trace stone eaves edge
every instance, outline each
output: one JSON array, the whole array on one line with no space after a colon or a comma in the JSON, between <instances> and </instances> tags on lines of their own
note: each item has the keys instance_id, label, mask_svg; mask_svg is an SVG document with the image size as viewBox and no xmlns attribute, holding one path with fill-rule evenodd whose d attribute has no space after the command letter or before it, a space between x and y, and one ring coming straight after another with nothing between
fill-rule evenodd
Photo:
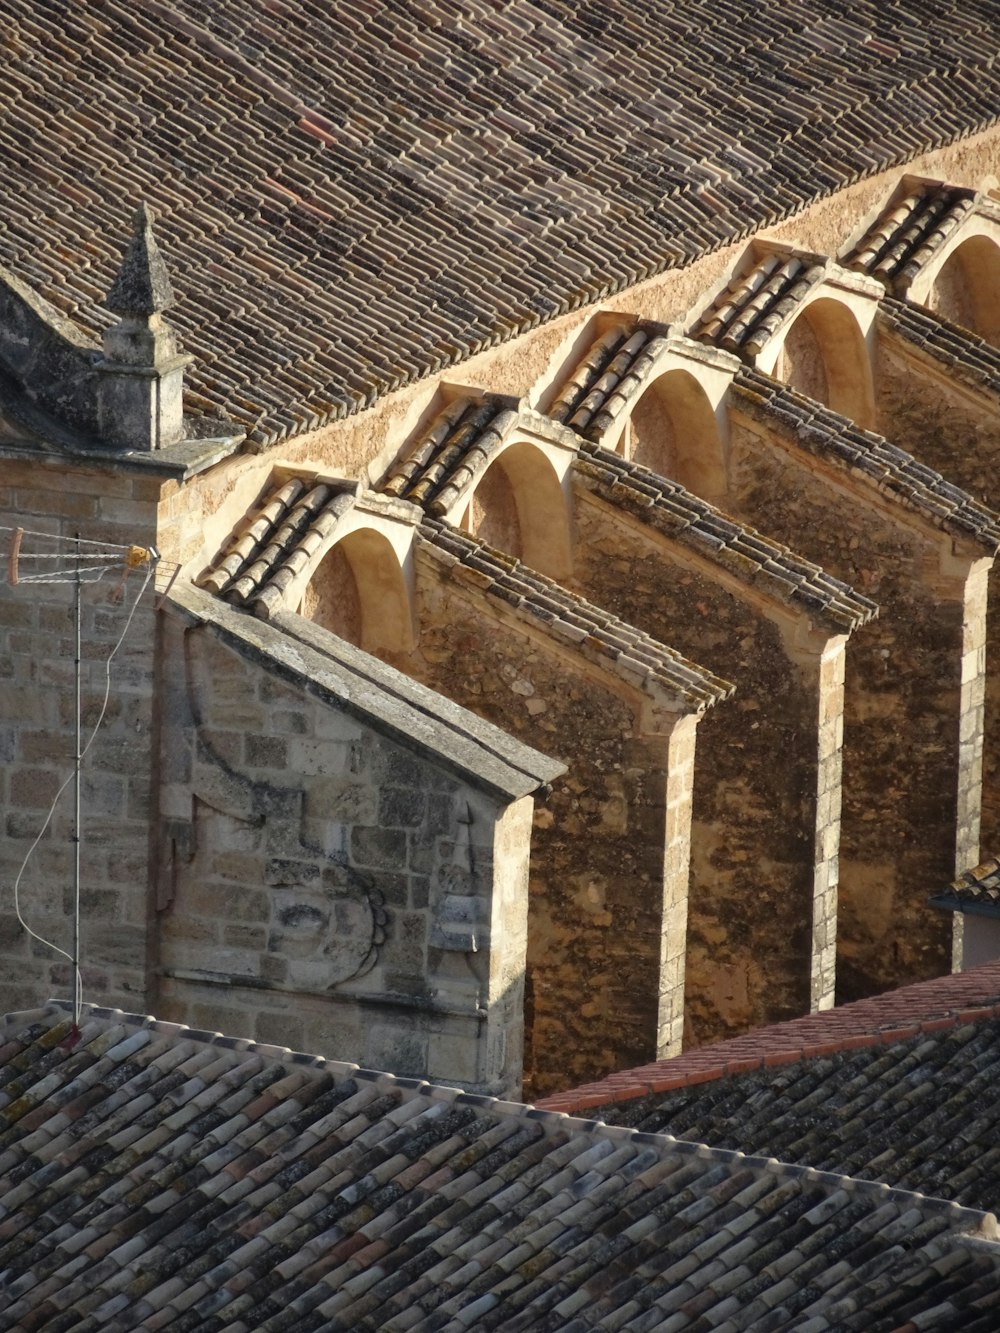
<instances>
[{"instance_id":1,"label":"stone eaves edge","mask_svg":"<svg viewBox=\"0 0 1000 1333\"><path fill-rule=\"evenodd\" d=\"M187 583L171 589L167 602L192 622L209 626L221 640L245 658L262 660L271 671L369 724L396 743L453 771L477 788L510 801L540 790L565 771L565 764L540 753L370 655L290 612L281 613L267 623L237 610Z\"/></svg>"},{"instance_id":2,"label":"stone eaves edge","mask_svg":"<svg viewBox=\"0 0 1000 1333\"><path fill-rule=\"evenodd\" d=\"M428 560L442 578L455 580L465 596L489 606L498 619L534 635L542 635L561 653L582 659L638 695L652 699L658 706L678 715L702 714L707 708L733 695L736 686L610 614L605 614L582 598L516 561L511 561L525 577L525 596L507 586L511 569L498 562L491 576L480 567L501 554L476 540L476 564L468 564L437 542L435 532L426 522L418 533L418 558ZM597 614L597 623L586 628L572 622L577 606ZM438 521L438 525L452 536L468 541L468 535ZM661 658L655 666L647 660L650 653ZM566 615L550 610L544 603L550 602ZM631 643L622 634L636 638Z\"/></svg>"},{"instance_id":3,"label":"stone eaves edge","mask_svg":"<svg viewBox=\"0 0 1000 1333\"><path fill-rule=\"evenodd\" d=\"M537 1123L547 1136L585 1135L607 1140L621 1147L632 1146L689 1157L733 1171L744 1170L812 1184L830 1194L842 1192L868 1196L887 1204L915 1207L926 1215L944 1216L957 1241L995 1241L998 1221L993 1213L964 1207L953 1201L895 1188L887 1184L721 1148L572 1115L536 1105L507 1101L416 1078L408 1078L278 1046L159 1020L152 1016L86 1004L81 1005L79 1029L72 1022L73 1003L68 999L50 999L44 1007L0 1015L0 1048L17 1039L17 1033L40 1023L47 1023L53 1037L63 1032L62 1041L70 1046L90 1021L148 1032L166 1039L192 1042L232 1052L234 1058L248 1056L292 1064L332 1076L338 1082L349 1079L376 1084L385 1094L396 1088L406 1101L419 1097Z\"/></svg>"},{"instance_id":4,"label":"stone eaves edge","mask_svg":"<svg viewBox=\"0 0 1000 1333\"><path fill-rule=\"evenodd\" d=\"M986 359L1000 358L1000 353L976 335L945 319L938 313L897 298L885 297L879 305L875 319L880 332L894 339L899 352L934 368L945 375L953 384L978 398L986 398L993 407L1000 398L1000 365L992 375L982 367L969 363L929 338L920 338L914 324L932 325L941 336L967 345L971 354L982 354Z\"/></svg>"},{"instance_id":5,"label":"stone eaves edge","mask_svg":"<svg viewBox=\"0 0 1000 1333\"><path fill-rule=\"evenodd\" d=\"M764 538L774 550L767 557L776 567L773 572L761 564L756 565L717 539L713 542L710 524L714 518L738 530L743 539L762 541L758 531L700 501L696 501L707 513L684 522L675 511L639 491L626 475L610 481L603 473L601 455L609 452L599 446L589 445L573 466L574 482L619 512L636 519L665 541L683 546L693 558L726 583L748 588L773 605L803 614L835 634L849 634L878 616L879 606L838 579L838 590L811 588L803 578L798 584L792 581L805 560L783 545ZM780 560L789 556L797 563L789 569L780 567ZM830 600L826 604L820 599L824 593Z\"/></svg>"}]
</instances>

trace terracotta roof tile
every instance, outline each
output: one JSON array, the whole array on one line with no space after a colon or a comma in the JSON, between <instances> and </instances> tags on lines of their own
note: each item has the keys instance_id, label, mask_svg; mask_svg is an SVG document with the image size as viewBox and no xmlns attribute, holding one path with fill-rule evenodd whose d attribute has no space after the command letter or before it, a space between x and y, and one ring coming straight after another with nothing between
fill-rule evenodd
<instances>
[{"instance_id":1,"label":"terracotta roof tile","mask_svg":"<svg viewBox=\"0 0 1000 1333\"><path fill-rule=\"evenodd\" d=\"M285 591L295 576L303 571L333 531L339 519L355 505L358 487L354 484L309 484L294 478L274 490L263 505L241 527L222 555L198 580L200 586L237 606L250 608L265 617L282 607Z\"/></svg>"},{"instance_id":2,"label":"terracotta roof tile","mask_svg":"<svg viewBox=\"0 0 1000 1333\"><path fill-rule=\"evenodd\" d=\"M944 909L1000 917L1000 860L993 858L965 872L945 889L932 895L930 900L933 905Z\"/></svg>"},{"instance_id":3,"label":"terracotta roof tile","mask_svg":"<svg viewBox=\"0 0 1000 1333\"><path fill-rule=\"evenodd\" d=\"M732 280L693 325L691 335L735 354L756 355L809 291L826 275L826 262L818 258L771 252L765 255L747 271Z\"/></svg>"},{"instance_id":4,"label":"terracotta roof tile","mask_svg":"<svg viewBox=\"0 0 1000 1333\"><path fill-rule=\"evenodd\" d=\"M599 1082L555 1094L538 1103L546 1108L574 1112L601 1106L617 1099L639 1097L654 1091L716 1081L728 1074L763 1069L768 1059L780 1055L796 1060L853 1048L882 1045L883 1032L890 1033L902 1026L918 1024L922 1032L944 1031L975 1018L1000 1017L1000 960L960 973L910 985L887 993L756 1030L739 1037L688 1051L679 1056L613 1074Z\"/></svg>"},{"instance_id":5,"label":"terracotta roof tile","mask_svg":"<svg viewBox=\"0 0 1000 1333\"><path fill-rule=\"evenodd\" d=\"M486 395L480 399L468 396L456 399L442 411L408 455L391 470L381 489L385 493L420 505L431 515L443 516L461 494L478 480L513 429L521 423L527 404L493 395Z\"/></svg>"},{"instance_id":6,"label":"terracotta roof tile","mask_svg":"<svg viewBox=\"0 0 1000 1333\"><path fill-rule=\"evenodd\" d=\"M900 198L890 204L843 260L846 266L879 279L889 288L903 290L975 206L975 191L944 185L922 184L912 188Z\"/></svg>"},{"instance_id":7,"label":"terracotta roof tile","mask_svg":"<svg viewBox=\"0 0 1000 1333\"><path fill-rule=\"evenodd\" d=\"M901 1190L652 1134L582 1121L108 1010L84 1010L78 1035L59 1008L6 1018L0 1037L0 1222L5 1248L0 1320L10 1328L258 1330L262 1333L455 1327L488 1330L696 1330L702 1327L895 1330L920 1311L937 1310L950 1327L976 1328L1000 1289L1000 1254L992 1216Z\"/></svg>"},{"instance_id":8,"label":"terracotta roof tile","mask_svg":"<svg viewBox=\"0 0 1000 1333\"><path fill-rule=\"evenodd\" d=\"M96 340L109 319L102 305L140 197L158 210L158 236L178 298L172 317L193 365L190 409L230 415L259 447L360 409L388 391L552 318L750 234L859 179L995 123L1000 94L996 65L997 15L989 0L941 0L929 18L926 0L902 0L890 9L871 0L834 13L818 0L732 4L720 24L717 0L692 0L681 8L634 0L598 11L517 0L498 14L485 5L395 1L361 21L351 5L306 3L275 12L270 0L141 0L2 0L2 20L12 57L5 72L2 134L8 187L0 203L0 259ZM322 360L310 353L332 338L335 354Z\"/></svg>"}]
</instances>

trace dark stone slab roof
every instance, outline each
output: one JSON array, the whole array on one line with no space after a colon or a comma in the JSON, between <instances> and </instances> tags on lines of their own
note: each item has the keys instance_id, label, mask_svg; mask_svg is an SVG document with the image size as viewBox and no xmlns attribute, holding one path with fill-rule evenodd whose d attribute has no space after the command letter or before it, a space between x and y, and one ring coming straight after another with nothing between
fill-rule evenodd
<instances>
[{"instance_id":1,"label":"dark stone slab roof","mask_svg":"<svg viewBox=\"0 0 1000 1333\"><path fill-rule=\"evenodd\" d=\"M892 201L842 261L846 266L879 279L891 290L905 289L920 270L975 207L975 192L965 188L931 184L917 184Z\"/></svg>"},{"instance_id":2,"label":"dark stone slab roof","mask_svg":"<svg viewBox=\"0 0 1000 1333\"><path fill-rule=\"evenodd\" d=\"M992 552L1000 545L1000 519L994 512L973 499L966 491L947 482L939 473L915 460L913 456L875 433L861 429L848 419L754 368L742 368L735 378L731 389L733 405L748 412L804 450L814 454L864 480L891 499L920 514L945 531L973 539Z\"/></svg>"},{"instance_id":3,"label":"dark stone slab roof","mask_svg":"<svg viewBox=\"0 0 1000 1333\"><path fill-rule=\"evenodd\" d=\"M1000 917L1000 860L993 858L965 872L942 891L929 898L932 905L948 910Z\"/></svg>"},{"instance_id":4,"label":"dark stone slab roof","mask_svg":"<svg viewBox=\"0 0 1000 1333\"><path fill-rule=\"evenodd\" d=\"M418 545L454 579L490 599L549 636L588 657L636 687L665 691L679 711L700 712L732 694L735 687L648 635L528 567L515 558L450 525L428 517L417 531Z\"/></svg>"},{"instance_id":5,"label":"dark stone slab roof","mask_svg":"<svg viewBox=\"0 0 1000 1333\"><path fill-rule=\"evenodd\" d=\"M591 1114L651 1132L664 1132L752 1152L885 1182L893 1186L951 1198L966 1206L991 1210L1000 1198L1000 1106L996 1094L1000 1065L1000 1019L991 1015L976 1021L924 1032L894 1042L810 1056L788 1065L728 1075L719 1080L593 1110Z\"/></svg>"},{"instance_id":6,"label":"dark stone slab roof","mask_svg":"<svg viewBox=\"0 0 1000 1333\"><path fill-rule=\"evenodd\" d=\"M583 443L574 470L588 489L672 539L686 546L740 580L754 586L768 596L807 612L813 619L839 633L848 633L872 619L879 612L875 603L788 548L749 528L687 491L684 487L601 447Z\"/></svg>"},{"instance_id":7,"label":"dark stone slab roof","mask_svg":"<svg viewBox=\"0 0 1000 1333\"><path fill-rule=\"evenodd\" d=\"M825 275L827 266L824 259L780 252L772 252L763 256L748 270L734 277L692 325L692 336L752 360L805 296Z\"/></svg>"},{"instance_id":8,"label":"dark stone slab roof","mask_svg":"<svg viewBox=\"0 0 1000 1333\"><path fill-rule=\"evenodd\" d=\"M277 5L271 0L1 0L6 55L0 120L6 187L0 200L0 260L96 341L111 317L103 305L140 199L158 211L158 238L178 296L171 318L195 364L189 371L188 411L229 415L259 448L360 409L384 393L548 320L752 233L861 178L994 124L1000 104L999 16L993 0L858 0L847 8L810 0L689 0L683 6L650 0L581 6L514 0L500 8L475 2L392 0L369 13L344 2Z\"/></svg>"},{"instance_id":9,"label":"dark stone slab roof","mask_svg":"<svg viewBox=\"0 0 1000 1333\"><path fill-rule=\"evenodd\" d=\"M176 1330L311 1333L460 1329L580 1333L596 1329L665 1333L711 1328L886 1333L934 1310L937 1329L993 1330L1000 1293L1000 1255L994 1216L865 1181L531 1109L115 1011L84 1009L77 1033L64 1010L54 1007L6 1018L0 1033L0 1236L3 1242L0 1323L21 1330Z\"/></svg>"},{"instance_id":10,"label":"dark stone slab roof","mask_svg":"<svg viewBox=\"0 0 1000 1333\"><path fill-rule=\"evenodd\" d=\"M958 379L974 388L985 390L995 395L1000 394L1000 350L974 333L917 304L887 296L879 303L877 322L883 328L905 340L944 367L949 377Z\"/></svg>"}]
</instances>

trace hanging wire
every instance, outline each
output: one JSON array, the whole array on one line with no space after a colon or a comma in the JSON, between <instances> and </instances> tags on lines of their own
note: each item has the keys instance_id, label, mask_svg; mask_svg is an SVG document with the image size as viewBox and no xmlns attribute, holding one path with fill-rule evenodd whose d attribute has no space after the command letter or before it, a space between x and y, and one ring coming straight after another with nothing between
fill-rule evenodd
<instances>
[{"instance_id":1,"label":"hanging wire","mask_svg":"<svg viewBox=\"0 0 1000 1333\"><path fill-rule=\"evenodd\" d=\"M104 721L110 697L111 685L111 665L123 644L141 600L153 577L158 563L158 554L155 549L127 546L120 546L117 551L135 552L143 551L144 561L126 562L126 575L142 563L146 564L145 576L132 603L120 635L105 662L105 682L102 702L97 719L86 743L80 751L80 761L87 755ZM31 858L49 827L60 799L75 776L75 766L57 790L39 832L28 849L15 879L13 895L16 917L28 935L68 960L74 969L74 1000L77 1011L82 1001L82 980L79 962L59 946L32 930L24 918L20 904L20 885ZM27 530L0 527L0 531L19 532L27 534ZM66 540L39 533L31 535L44 536L51 540ZM99 545L94 543L79 539L82 545ZM15 561L25 559L15 552ZM115 557L115 563L120 563L120 554Z\"/></svg>"},{"instance_id":2,"label":"hanging wire","mask_svg":"<svg viewBox=\"0 0 1000 1333\"><path fill-rule=\"evenodd\" d=\"M148 549L129 543L116 543L75 537L67 538L51 532L26 528L22 526L0 525L0 532L36 537L57 543L71 544L75 547L77 541L82 546L90 546L100 548L106 551L125 552Z\"/></svg>"}]
</instances>

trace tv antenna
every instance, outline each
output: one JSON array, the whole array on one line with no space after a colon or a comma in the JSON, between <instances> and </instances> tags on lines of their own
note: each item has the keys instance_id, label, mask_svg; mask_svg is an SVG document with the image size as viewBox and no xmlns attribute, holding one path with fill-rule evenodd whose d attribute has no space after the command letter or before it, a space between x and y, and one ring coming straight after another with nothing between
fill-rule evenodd
<instances>
[{"instance_id":1,"label":"tv antenna","mask_svg":"<svg viewBox=\"0 0 1000 1333\"><path fill-rule=\"evenodd\" d=\"M82 764L103 722L110 696L111 664L122 645L143 595L154 576L161 557L154 546L126 545L84 539L78 533L69 538L21 527L0 526L0 532L10 535L7 568L8 582L12 588L28 584L73 584L74 592L75 655L74 660L74 752L72 769L57 791L39 832L26 853L14 883L14 901L17 918L29 935L70 961L73 980L73 1024L78 1029L82 1003L80 919L81 887L81 855L83 843L82 802ZM74 809L71 840L73 845L72 938L69 952L32 930L22 915L19 896L21 882L31 857L47 831L59 801L71 781L74 789ZM105 662L105 691L97 719L84 743L82 715L82 632L84 584L97 583L110 574L119 573L119 581L110 594L111 602L121 602L127 581L133 573L142 571L143 578L127 612L121 632Z\"/></svg>"}]
</instances>

